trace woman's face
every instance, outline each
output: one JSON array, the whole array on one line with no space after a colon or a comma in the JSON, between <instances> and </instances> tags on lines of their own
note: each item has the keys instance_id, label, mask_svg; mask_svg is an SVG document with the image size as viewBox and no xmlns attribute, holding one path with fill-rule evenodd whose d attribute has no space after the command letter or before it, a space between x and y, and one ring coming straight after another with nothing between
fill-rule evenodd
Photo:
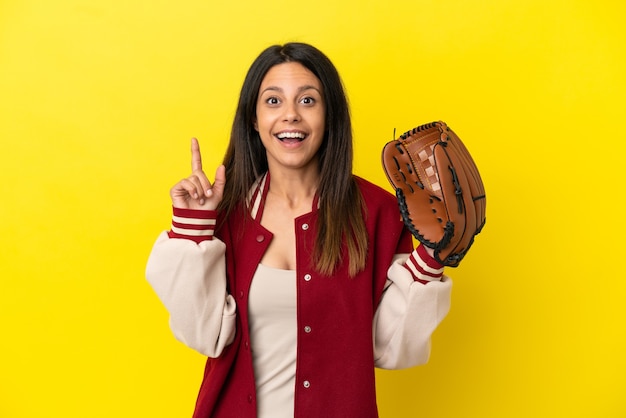
<instances>
[{"instance_id":1,"label":"woman's face","mask_svg":"<svg viewBox=\"0 0 626 418\"><path fill-rule=\"evenodd\" d=\"M266 150L270 170L277 168L299 169L312 167L317 168L318 161L317 153L324 139L325 123L325 104L320 80L300 63L289 62L274 66L266 74L261 84L256 109L256 119L254 125Z\"/></svg>"}]
</instances>

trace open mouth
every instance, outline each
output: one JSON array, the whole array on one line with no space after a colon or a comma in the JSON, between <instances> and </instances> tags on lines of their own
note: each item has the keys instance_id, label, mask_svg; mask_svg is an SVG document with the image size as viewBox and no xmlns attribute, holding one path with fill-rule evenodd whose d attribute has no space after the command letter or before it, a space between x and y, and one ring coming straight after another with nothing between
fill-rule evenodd
<instances>
[{"instance_id":1,"label":"open mouth","mask_svg":"<svg viewBox=\"0 0 626 418\"><path fill-rule=\"evenodd\" d=\"M306 137L307 135L303 132L281 132L277 134L276 133L276 138L283 142L290 143L294 143L303 141Z\"/></svg>"}]
</instances>

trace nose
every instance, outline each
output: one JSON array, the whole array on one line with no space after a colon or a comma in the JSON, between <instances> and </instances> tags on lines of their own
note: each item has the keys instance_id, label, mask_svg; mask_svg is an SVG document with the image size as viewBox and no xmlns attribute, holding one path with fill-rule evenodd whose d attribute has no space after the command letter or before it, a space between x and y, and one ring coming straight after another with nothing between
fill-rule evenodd
<instances>
[{"instance_id":1,"label":"nose","mask_svg":"<svg viewBox=\"0 0 626 418\"><path fill-rule=\"evenodd\" d=\"M297 106L297 104L290 104L285 107L285 111L283 116L283 120L286 122L296 122L300 120L300 115Z\"/></svg>"}]
</instances>

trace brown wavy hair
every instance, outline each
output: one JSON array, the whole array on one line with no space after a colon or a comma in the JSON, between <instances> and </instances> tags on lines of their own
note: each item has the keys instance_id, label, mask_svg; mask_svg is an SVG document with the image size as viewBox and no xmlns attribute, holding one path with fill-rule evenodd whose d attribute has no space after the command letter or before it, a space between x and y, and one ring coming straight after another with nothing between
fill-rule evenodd
<instances>
[{"instance_id":1,"label":"brown wavy hair","mask_svg":"<svg viewBox=\"0 0 626 418\"><path fill-rule=\"evenodd\" d=\"M344 241L347 246L350 276L354 276L365 267L368 241L364 218L365 208L362 196L352 173L353 151L352 129L348 102L341 79L335 67L326 55L313 46L303 43L288 43L283 45L274 45L264 50L252 64L244 80L232 127L229 145L224 158L227 182L219 209L226 218L239 205L244 204L249 191L256 180L268 170L267 156L258 132L253 128L256 117L256 107L260 86L267 72L276 65L288 62L298 62L313 73L322 83L325 103L325 133L323 142L318 152L320 177L318 192L320 206L317 237L313 254L317 269L324 274L331 275L342 261Z\"/></svg>"}]
</instances>

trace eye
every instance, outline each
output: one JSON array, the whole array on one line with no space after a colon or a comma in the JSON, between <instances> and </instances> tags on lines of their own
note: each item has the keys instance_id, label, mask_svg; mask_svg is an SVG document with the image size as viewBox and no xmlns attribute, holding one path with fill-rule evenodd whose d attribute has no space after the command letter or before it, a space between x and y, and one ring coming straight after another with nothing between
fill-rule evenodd
<instances>
[{"instance_id":1,"label":"eye","mask_svg":"<svg viewBox=\"0 0 626 418\"><path fill-rule=\"evenodd\" d=\"M306 96L308 97L304 97L301 99L301 103L307 105L311 105L315 103L317 101L312 97Z\"/></svg>"},{"instance_id":2,"label":"eye","mask_svg":"<svg viewBox=\"0 0 626 418\"><path fill-rule=\"evenodd\" d=\"M276 105L280 103L280 101L277 97L273 96L270 97L266 99L266 103L270 105Z\"/></svg>"}]
</instances>

